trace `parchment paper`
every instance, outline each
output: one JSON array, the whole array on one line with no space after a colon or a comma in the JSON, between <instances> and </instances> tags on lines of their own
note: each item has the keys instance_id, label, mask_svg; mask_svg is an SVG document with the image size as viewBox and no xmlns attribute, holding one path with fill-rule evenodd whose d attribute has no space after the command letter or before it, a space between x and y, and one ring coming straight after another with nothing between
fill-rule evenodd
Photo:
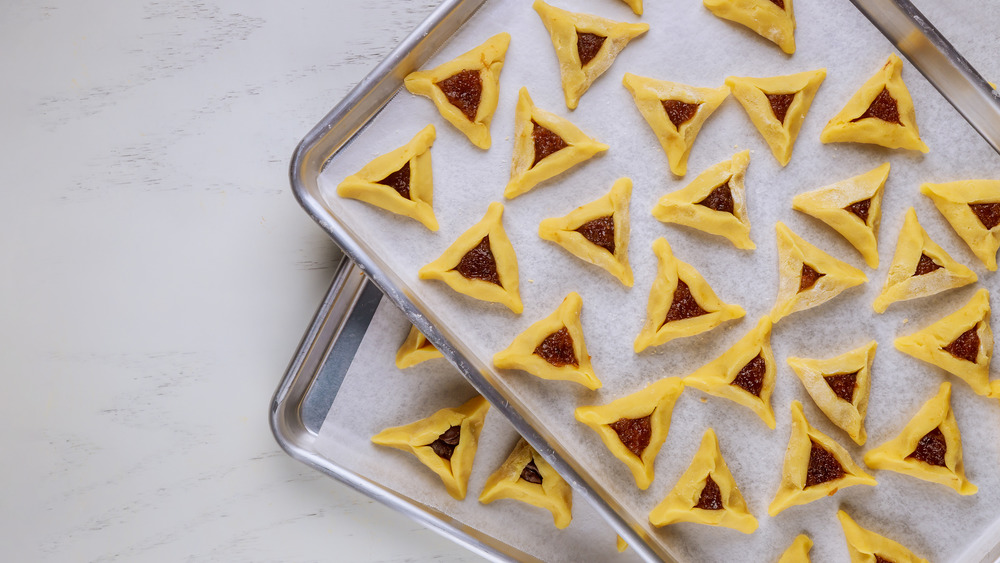
<instances>
[{"instance_id":1,"label":"parchment paper","mask_svg":"<svg viewBox=\"0 0 1000 563\"><path fill-rule=\"evenodd\" d=\"M774 561L798 532L814 538L813 560L846 560L847 550L835 513L842 506L862 525L895 539L934 561L960 561L972 542L996 543L1000 498L1000 403L975 396L964 382L894 350L892 340L928 324L965 303L979 285L998 290L997 273L988 273L918 190L920 183L1000 176L1000 158L912 66L906 63L903 75L914 101L921 135L932 151L927 155L866 145L818 143L821 128L892 52L891 46L847 0L796 3L797 52L790 57L748 30L713 16L698 2L648 2L642 19L652 30L629 45L572 112L566 110L550 38L527 0L496 0L480 11L426 67L451 59L503 30L513 35L501 78L501 99L492 125L493 145L489 151L478 150L439 116L430 101L401 92L359 137L330 162L320 179L330 210L344 220L404 278L407 291L414 294L485 363L531 323L551 313L570 290L583 295L583 325L595 369L605 386L595 393L570 383L544 381L514 370L497 375L501 389L526 404L575 459L592 472L641 523L690 463L706 426L716 428L724 455L760 527L753 535L692 524L678 524L651 532L681 561ZM658 457L654 484L639 492L625 466L607 451L594 432L572 418L576 406L607 403L664 376L684 376L726 350L771 309L778 286L774 226L779 219L815 245L867 272L869 282L820 307L785 318L775 326L772 341L779 370L773 402L779 426L772 432L749 410L689 388L676 404L669 436ZM980 487L977 496L961 497L944 487L886 471L876 472L877 488L857 486L770 519L765 512L777 489L789 431L789 402L800 399L812 424L844 445L860 463L862 453L895 436L944 379L953 381L953 405L962 434L967 476ZM417 272L483 216L490 201L500 201L509 173L517 89L526 84L537 106L565 116L611 150L511 201L505 201L504 225L518 255L524 314L456 294L443 283L417 280ZM660 147L620 81L625 72L701 86L720 86L727 75L764 76L787 74L823 67L829 71L800 133L790 164L782 170L736 100L728 99L706 123L692 151L686 178L672 177ZM741 304L748 316L703 334L634 354L631 345L641 326L656 266L650 244L661 235L669 241L677 257L698 269L724 301ZM378 155L400 146L428 122L436 124L438 136L433 148L434 206L442 230L433 234L415 222L335 195L336 184ZM649 212L659 197L691 182L700 171L744 148L752 151L746 182L755 251L740 251L721 238L654 220ZM628 290L608 274L536 236L540 220L561 215L606 193L621 175L633 178L630 255L636 285ZM819 411L785 362L786 356L831 357L872 340L878 341L867 423L869 442L859 449ZM906 208L913 206L931 237L981 276L978 285L892 306L886 314L874 315L870 305L883 284ZM854 249L830 228L791 209L792 196L869 170L887 160L892 166L883 203L879 271L868 269ZM626 21L638 21L624 5L610 0L563 0L557 6ZM370 392L404 404L413 392L409 386L393 387L394 375L367 373ZM414 411L375 413L372 431L425 416L447 403L432 400ZM406 332L402 327L389 335L369 331L368 340L384 338L382 354L392 355ZM968 9L969 19L998 21L999 6L981 3ZM994 35L974 44L984 51L997 48ZM394 459L394 453L371 449L377 460Z\"/></svg>"}]
</instances>

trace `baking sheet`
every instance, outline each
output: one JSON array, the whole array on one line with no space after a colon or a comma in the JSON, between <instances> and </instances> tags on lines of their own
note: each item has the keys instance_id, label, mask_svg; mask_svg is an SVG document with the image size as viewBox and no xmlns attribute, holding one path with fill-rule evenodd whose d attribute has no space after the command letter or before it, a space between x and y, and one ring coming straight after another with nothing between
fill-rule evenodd
<instances>
[{"instance_id":1,"label":"baking sheet","mask_svg":"<svg viewBox=\"0 0 1000 563\"><path fill-rule=\"evenodd\" d=\"M967 475L980 489L974 497L959 497L947 489L889 472L877 472L878 488L851 487L830 498L768 518L765 511L777 488L789 430L789 402L800 399L812 424L847 446L855 457L895 435L947 375L893 350L892 339L931 322L967 301L975 287L891 307L885 315L874 316L869 305L881 288L906 208L912 205L932 238L980 275L980 285L997 290L997 274L987 272L918 191L920 183L979 177L1000 177L1000 159L944 99L907 63L903 75L915 103L922 137L932 150L928 155L849 144L820 145L818 132L891 52L890 44L846 1L796 5L798 51L790 58L746 29L714 17L698 3L649 3L641 20L651 24L650 33L632 42L571 112L565 109L550 38L527 0L497 0L486 5L425 68L453 58L502 30L513 34L501 80L501 98L492 126L493 148L481 152L442 119L428 100L402 92L326 168L319 179L330 209L402 277L409 292L485 363L534 321L549 314L570 290L584 298L583 325L594 366L605 387L595 393L570 383L541 381L521 372L488 373L505 393L524 403L559 440L560 447L590 471L642 523L688 465L706 426L715 427L728 463L761 528L749 538L730 530L679 524L652 533L680 560L773 559L803 530L814 538L816 560L847 557L842 534L833 515L843 505L860 523L896 539L935 561L960 560L966 547L997 522L1000 508L999 408L955 379L953 404L963 437ZM774 224L778 219L827 252L865 270L870 282L821 307L786 318L776 325L772 339L779 370L773 403L779 427L771 432L748 410L689 389L676 404L671 431L657 461L656 479L648 491L638 492L626 468L605 449L595 433L572 419L575 406L606 403L664 376L684 376L727 349L771 309L777 286ZM416 273L484 214L489 201L499 201L509 175L516 94L526 84L537 106L564 115L611 150L505 204L504 223L518 256L524 313L518 317L502 307L459 296L442 283L417 280ZM702 86L718 86L727 75L764 76L793 73L823 67L829 71L800 133L790 165L781 169L735 99L727 100L708 121L694 146L685 179L671 176L659 146L620 81L625 72ZM660 235L668 239L677 257L697 267L724 301L740 304L748 313L745 319L635 355L631 344L642 324L656 263L649 246ZM435 123L438 136L433 149L435 210L442 230L431 234L417 223L335 195L335 185L376 156L401 145L427 123ZM744 148L752 151L746 184L755 252L739 251L720 238L653 220L649 212L659 196L684 186L702 170ZM631 257L636 287L625 289L607 273L536 237L542 218L559 216L606 193L616 177L633 178ZM783 360L789 356L830 357L872 340L878 341L868 418L869 445L858 449L819 412ZM879 272L867 269L856 252L832 230L790 209L792 196L869 170L885 161L893 163L883 203ZM556 6L636 22L625 5L607 0L581 0ZM979 4L973 18L997 20L998 6Z\"/></svg>"},{"instance_id":2,"label":"baking sheet","mask_svg":"<svg viewBox=\"0 0 1000 563\"><path fill-rule=\"evenodd\" d=\"M509 499L498 500L488 505L479 504L478 498L489 475L501 465L514 447L519 437L507 420L493 408L489 411L480 437L466 498L460 502L447 494L439 478L409 453L372 444L369 438L387 427L406 424L426 417L442 408L457 407L475 395L475 391L447 361L440 359L431 360L404 370L397 369L394 364L396 348L406 338L410 325L405 316L386 299L378 307L343 381L315 443L316 451L346 468L442 512L522 551L546 561L640 561L632 549L620 554L616 548L616 534L586 502L574 497L572 523L563 530L556 529L549 511Z\"/></svg>"}]
</instances>

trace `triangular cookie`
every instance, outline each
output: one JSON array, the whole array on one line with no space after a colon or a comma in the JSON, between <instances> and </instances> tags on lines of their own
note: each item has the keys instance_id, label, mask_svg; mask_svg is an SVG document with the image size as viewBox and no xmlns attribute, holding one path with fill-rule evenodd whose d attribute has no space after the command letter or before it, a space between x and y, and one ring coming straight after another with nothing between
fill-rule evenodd
<instances>
[{"instance_id":1,"label":"triangular cookie","mask_svg":"<svg viewBox=\"0 0 1000 563\"><path fill-rule=\"evenodd\" d=\"M653 217L663 222L680 224L727 238L739 249L752 249L756 248L749 235L750 225L746 205L746 194L744 179L749 160L749 151L743 151L736 154L729 160L716 164L703 172L685 187L661 197L652 210Z\"/></svg>"},{"instance_id":2,"label":"triangular cookie","mask_svg":"<svg viewBox=\"0 0 1000 563\"><path fill-rule=\"evenodd\" d=\"M883 313L889 305L896 302L934 295L945 290L964 286L977 281L977 276L972 270L957 262L929 237L918 221L915 210L911 207L907 211L883 289L873 302L873 309L878 313Z\"/></svg>"},{"instance_id":3,"label":"triangular cookie","mask_svg":"<svg viewBox=\"0 0 1000 563\"><path fill-rule=\"evenodd\" d=\"M731 76L726 79L726 84L743 107L753 123L769 146L774 156L782 166L788 165L800 129L817 91L826 76L826 68L789 75L762 78L740 77ZM772 0L761 0L767 2Z\"/></svg>"},{"instance_id":4,"label":"triangular cookie","mask_svg":"<svg viewBox=\"0 0 1000 563\"><path fill-rule=\"evenodd\" d=\"M582 298L575 292L571 292L551 315L536 322L515 338L509 347L494 355L493 362L498 369L519 369L543 379L572 381L593 390L601 387L601 383L594 373L587 350L580 321Z\"/></svg>"},{"instance_id":5,"label":"triangular cookie","mask_svg":"<svg viewBox=\"0 0 1000 563\"><path fill-rule=\"evenodd\" d=\"M428 125L405 145L372 160L357 173L346 178L337 186L337 194L342 197L356 199L397 214L415 219L432 231L438 231L438 224L432 208L433 188L430 150L436 135L434 125Z\"/></svg>"},{"instance_id":6,"label":"triangular cookie","mask_svg":"<svg viewBox=\"0 0 1000 563\"><path fill-rule=\"evenodd\" d=\"M630 237L629 202L633 183L630 178L620 178L613 185L608 194L594 201L579 207L567 215L559 218L549 218L540 222L538 234L543 239L555 242L574 255L607 271L617 278L627 287L632 287L634 282L632 270L628 260L628 245Z\"/></svg>"},{"instance_id":7,"label":"triangular cookie","mask_svg":"<svg viewBox=\"0 0 1000 563\"><path fill-rule=\"evenodd\" d=\"M870 468L893 471L950 487L963 496L977 493L977 487L965 479L960 432L950 404L951 384L944 381L935 397L927 401L897 436L889 441L867 452L863 460Z\"/></svg>"},{"instance_id":8,"label":"triangular cookie","mask_svg":"<svg viewBox=\"0 0 1000 563\"><path fill-rule=\"evenodd\" d=\"M911 356L937 366L967 382L978 395L990 395L989 369L993 350L993 336L991 328L991 310L988 290L980 289L967 304L955 312L912 334L895 339L894 344L897 349Z\"/></svg>"},{"instance_id":9,"label":"triangular cookie","mask_svg":"<svg viewBox=\"0 0 1000 563\"><path fill-rule=\"evenodd\" d=\"M770 400L775 384L776 366L770 343L770 337L772 324L768 316L763 316L756 326L728 350L715 359L684 378L685 385L713 395L731 400L750 409L758 415L770 429L775 429L775 420Z\"/></svg>"},{"instance_id":10,"label":"triangular cookie","mask_svg":"<svg viewBox=\"0 0 1000 563\"><path fill-rule=\"evenodd\" d=\"M981 260L988 270L997 271L997 252L1000 247L1000 180L968 180L937 184L923 184L920 189L923 194L931 198L938 210L947 220L955 231L968 245L974 254Z\"/></svg>"},{"instance_id":11,"label":"triangular cookie","mask_svg":"<svg viewBox=\"0 0 1000 563\"><path fill-rule=\"evenodd\" d=\"M694 142L704 123L730 94L727 85L717 88L703 88L662 80L657 80L626 73L623 78L623 84L631 93L639 111L655 134L667 156L671 172L679 177L685 175L688 157Z\"/></svg>"},{"instance_id":12,"label":"triangular cookie","mask_svg":"<svg viewBox=\"0 0 1000 563\"><path fill-rule=\"evenodd\" d=\"M503 204L492 202L482 220L464 233L437 259L419 270L419 279L437 279L445 282L457 292L485 301L500 303L519 314L524 309L519 294L519 280L516 256L502 225Z\"/></svg>"},{"instance_id":13,"label":"triangular cookie","mask_svg":"<svg viewBox=\"0 0 1000 563\"><path fill-rule=\"evenodd\" d=\"M655 459L668 434L673 406L685 386L679 378L671 377L656 381L640 391L600 406L584 406L576 409L574 418L595 430L609 451L629 468L639 489L646 490L653 481Z\"/></svg>"},{"instance_id":14,"label":"triangular cookie","mask_svg":"<svg viewBox=\"0 0 1000 563\"><path fill-rule=\"evenodd\" d=\"M864 423L867 410L871 378L871 368L877 346L874 340L865 345L835 357L822 360L790 357L786 360L816 404L832 422L847 433L856 444L864 445L867 438Z\"/></svg>"},{"instance_id":15,"label":"triangular cookie","mask_svg":"<svg viewBox=\"0 0 1000 563\"><path fill-rule=\"evenodd\" d=\"M703 0L705 7L718 17L738 23L745 26L779 46L784 53L791 54L795 52L795 42L794 38L795 24L793 5L793 0Z\"/></svg>"},{"instance_id":16,"label":"triangular cookie","mask_svg":"<svg viewBox=\"0 0 1000 563\"><path fill-rule=\"evenodd\" d=\"M490 404L479 395L457 408L443 409L424 419L403 426L388 428L371 438L373 443L410 452L440 477L450 495L458 500L464 499L478 443L478 439Z\"/></svg>"},{"instance_id":17,"label":"triangular cookie","mask_svg":"<svg viewBox=\"0 0 1000 563\"><path fill-rule=\"evenodd\" d=\"M740 306L727 304L721 301L698 271L688 264L675 258L667 241L660 237L651 245L658 260L657 274L652 285L647 306L647 318L634 344L636 354L651 346L658 346L676 338L691 336L707 331L726 321L743 317L746 313Z\"/></svg>"},{"instance_id":18,"label":"triangular cookie","mask_svg":"<svg viewBox=\"0 0 1000 563\"><path fill-rule=\"evenodd\" d=\"M499 77L510 38L509 34L504 32L491 37L484 43L464 54L431 70L413 72L405 77L404 85L411 93L428 97L432 100L442 116L469 138L474 145L482 149L487 149L491 146L490 123L498 103Z\"/></svg>"},{"instance_id":19,"label":"triangular cookie","mask_svg":"<svg viewBox=\"0 0 1000 563\"><path fill-rule=\"evenodd\" d=\"M570 109L575 109L580 98L595 80L609 68L617 56L632 39L646 32L649 28L648 24L636 24L619 22L591 15L571 12L553 7L540 0L535 0L533 7L549 32L559 63L566 105Z\"/></svg>"},{"instance_id":20,"label":"triangular cookie","mask_svg":"<svg viewBox=\"0 0 1000 563\"><path fill-rule=\"evenodd\" d=\"M793 208L819 219L838 232L859 251L870 268L877 269L879 264L877 240L881 217L881 204L885 185L890 169L890 164L886 162L873 170L809 192L796 195L793 199Z\"/></svg>"},{"instance_id":21,"label":"triangular cookie","mask_svg":"<svg viewBox=\"0 0 1000 563\"><path fill-rule=\"evenodd\" d=\"M566 528L572 520L572 488L539 454L521 437L511 453L499 468L487 479L479 499L482 504L489 504L498 499L513 499L551 511L555 526L560 529Z\"/></svg>"},{"instance_id":22,"label":"triangular cookie","mask_svg":"<svg viewBox=\"0 0 1000 563\"><path fill-rule=\"evenodd\" d=\"M443 354L432 344L427 339L415 326L411 325L410 330L407 337L398 350L395 361L396 368L404 369L421 363L428 360L443 357Z\"/></svg>"},{"instance_id":23,"label":"triangular cookie","mask_svg":"<svg viewBox=\"0 0 1000 563\"><path fill-rule=\"evenodd\" d=\"M594 140L569 121L534 105L526 88L521 87L515 111L515 135L510 180L504 191L505 198L512 199L529 191L541 182L562 173L576 165L589 159L596 154L608 150L608 146Z\"/></svg>"},{"instance_id":24,"label":"triangular cookie","mask_svg":"<svg viewBox=\"0 0 1000 563\"><path fill-rule=\"evenodd\" d=\"M929 152L927 145L920 139L912 99L901 77L902 62L895 54L891 54L881 70L869 79L852 97L841 111L828 122L821 134L820 140L824 143L843 142L854 142L880 145L892 149L901 148Z\"/></svg>"},{"instance_id":25,"label":"triangular cookie","mask_svg":"<svg viewBox=\"0 0 1000 563\"><path fill-rule=\"evenodd\" d=\"M848 549L852 563L888 562L895 563L929 563L928 561L917 556L897 542L861 527L852 520L845 511L841 510L837 514L846 537Z\"/></svg>"},{"instance_id":26,"label":"triangular cookie","mask_svg":"<svg viewBox=\"0 0 1000 563\"><path fill-rule=\"evenodd\" d=\"M876 486L877 482L854 462L847 450L830 438L812 427L806 419L800 401L793 401L791 406L792 416L791 437L785 454L781 485L768 510L769 515L773 517L789 507L805 504L834 494L839 490L856 485Z\"/></svg>"},{"instance_id":27,"label":"triangular cookie","mask_svg":"<svg viewBox=\"0 0 1000 563\"><path fill-rule=\"evenodd\" d=\"M781 556L777 563L810 563L809 551L813 545L813 541L806 534L800 534L794 539L792 543Z\"/></svg>"},{"instance_id":28,"label":"triangular cookie","mask_svg":"<svg viewBox=\"0 0 1000 563\"><path fill-rule=\"evenodd\" d=\"M835 258L799 237L781 222L776 222L777 246L779 262L779 287L775 305L770 314L772 321L777 322L782 318L792 313L815 307L832 299L847 289L867 282L867 277L863 272Z\"/></svg>"},{"instance_id":29,"label":"triangular cookie","mask_svg":"<svg viewBox=\"0 0 1000 563\"><path fill-rule=\"evenodd\" d=\"M690 465L670 492L649 514L649 520L655 526L659 527L679 522L690 522L731 528L747 534L753 533L758 528L758 522L751 514L721 453L714 429L709 428L704 434L701 444Z\"/></svg>"}]
</instances>

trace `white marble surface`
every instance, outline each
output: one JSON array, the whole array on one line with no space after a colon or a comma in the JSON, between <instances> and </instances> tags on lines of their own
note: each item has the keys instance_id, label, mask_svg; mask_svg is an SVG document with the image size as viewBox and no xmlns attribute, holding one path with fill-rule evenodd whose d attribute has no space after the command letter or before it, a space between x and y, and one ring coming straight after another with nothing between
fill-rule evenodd
<instances>
[{"instance_id":1,"label":"white marble surface","mask_svg":"<svg viewBox=\"0 0 1000 563\"><path fill-rule=\"evenodd\" d=\"M6 0L0 4L0 363L6 404L0 413L0 482L0 561L461 561L474 559L467 551L283 455L269 432L266 415L270 397L332 274L334 246L293 201L287 178L288 159L298 139L433 8L436 0L305 0L289 2L205 0L139 1Z\"/></svg>"}]
</instances>

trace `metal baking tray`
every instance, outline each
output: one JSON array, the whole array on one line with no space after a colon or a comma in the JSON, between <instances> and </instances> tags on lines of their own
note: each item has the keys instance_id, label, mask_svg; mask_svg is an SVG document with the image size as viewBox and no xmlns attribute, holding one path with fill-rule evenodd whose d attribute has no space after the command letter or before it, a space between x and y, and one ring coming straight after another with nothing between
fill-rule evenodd
<instances>
[{"instance_id":1,"label":"metal baking tray","mask_svg":"<svg viewBox=\"0 0 1000 563\"><path fill-rule=\"evenodd\" d=\"M332 282L308 328L276 392L271 405L270 418L272 430L279 444L292 457L403 513L431 529L488 559L499 561L541 561L494 535L489 527L467 525L427 503L425 498L415 498L399 492L364 469L353 470L343 456L329 455L317 447L324 423L332 411L338 408L335 403L345 381L352 377L350 368L380 304L384 303L381 292L345 257L336 269ZM581 532L596 543L581 549L614 553L614 560L634 560L614 552L614 533L608 528L606 534L590 532L604 525L595 515L582 514L578 506L574 511L574 521L589 517L588 529L578 531L575 540L562 534L538 535L557 545L568 541L579 541ZM552 528L536 528L540 534L552 534ZM447 385L442 373L435 373L436 379ZM472 510L487 510L485 506L479 505ZM356 378L369 372L353 372ZM489 428L493 434L503 429ZM503 514L495 514L496 518L503 520Z\"/></svg>"},{"instance_id":2,"label":"metal baking tray","mask_svg":"<svg viewBox=\"0 0 1000 563\"><path fill-rule=\"evenodd\" d=\"M424 64L487 0L447 0L312 130L307 135L296 150L291 166L291 177L294 194L307 212L332 238L385 295L397 305L477 390L508 418L516 430L574 486L577 495L587 500L645 560L674 560L655 542L647 542L644 529L622 510L620 504L590 476L582 466L554 445L556 441L517 399L503 394L490 384L488 374L492 368L470 353L470 349L457 339L451 341L433 322L434 317L415 295L404 290L405 285L365 242L351 236L347 227L329 212L320 193L318 179L326 163L355 137L388 103L400 88L404 76ZM452 522L451 533L467 546L476 536L472 532ZM312 464L321 464L323 460L300 451L296 456ZM389 495L379 499L397 506L410 500ZM417 518L436 529L444 529L424 512ZM276 433L279 437L288 435L287 428L282 431L279 422L275 422ZM486 543L476 539L481 544L473 548L484 553ZM280 389L276 399L285 399ZM310 412L303 402L302 413ZM323 469L336 476L336 470ZM295 362L306 361L298 356ZM994 553L985 561L996 558Z\"/></svg>"}]
</instances>

